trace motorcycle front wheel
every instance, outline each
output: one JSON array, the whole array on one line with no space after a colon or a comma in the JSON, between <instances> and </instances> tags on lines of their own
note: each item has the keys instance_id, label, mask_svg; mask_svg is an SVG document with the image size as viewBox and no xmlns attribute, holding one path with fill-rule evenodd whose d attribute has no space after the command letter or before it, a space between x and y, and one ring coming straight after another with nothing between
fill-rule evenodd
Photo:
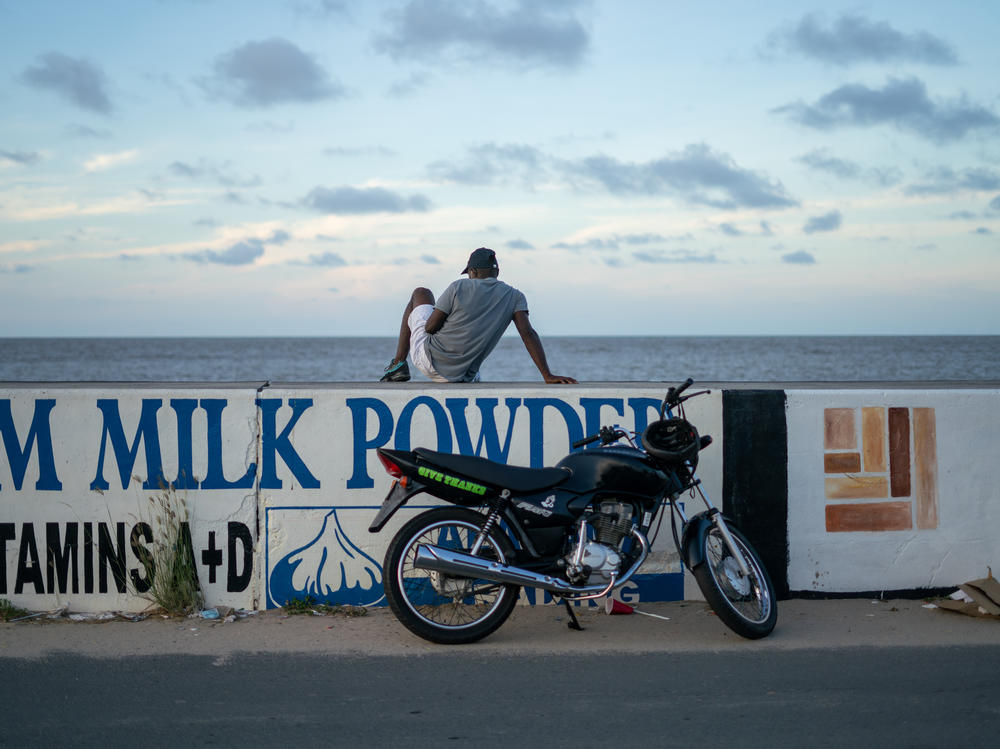
<instances>
[{"instance_id":1,"label":"motorcycle front wheel","mask_svg":"<svg viewBox=\"0 0 1000 749\"><path fill-rule=\"evenodd\" d=\"M421 514L404 525L391 541L386 554L383 571L387 601L396 618L413 633L432 642L444 644L459 644L473 642L488 636L503 624L516 604L520 586L479 579L460 577L415 567L414 560L418 547L423 544L468 553L476 541L485 518L482 514L462 508L448 507L434 509ZM513 547L503 532L494 528L481 547L478 556L505 564L514 554Z\"/></svg>"},{"instance_id":2,"label":"motorcycle front wheel","mask_svg":"<svg viewBox=\"0 0 1000 749\"><path fill-rule=\"evenodd\" d=\"M777 618L777 611L774 590L768 574L757 554L743 534L729 524L728 528L750 574L743 575L737 562L717 527L713 526L704 537L702 552L703 562L692 570L699 587L715 613L731 630L748 639L757 639L767 636L774 628Z\"/></svg>"}]
</instances>

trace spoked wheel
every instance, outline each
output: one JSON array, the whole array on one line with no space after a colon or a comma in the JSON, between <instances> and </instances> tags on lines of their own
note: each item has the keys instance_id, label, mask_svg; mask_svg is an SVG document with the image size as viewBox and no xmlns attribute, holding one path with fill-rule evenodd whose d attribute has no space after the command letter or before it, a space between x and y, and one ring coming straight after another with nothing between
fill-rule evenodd
<instances>
[{"instance_id":1,"label":"spoked wheel","mask_svg":"<svg viewBox=\"0 0 1000 749\"><path fill-rule=\"evenodd\" d=\"M423 544L468 553L478 537L485 516L470 510L449 507L430 510L409 521L393 538L386 553L383 572L387 600L395 616L414 634L436 643L457 644L476 641L492 633L507 619L516 603L519 586L479 579L460 577L415 567L414 561L418 547ZM501 531L493 529L477 554L487 559L505 563L514 555L512 545Z\"/></svg>"},{"instance_id":2,"label":"spoked wheel","mask_svg":"<svg viewBox=\"0 0 1000 749\"><path fill-rule=\"evenodd\" d=\"M749 575L744 575L717 527L712 527L704 537L703 562L692 571L707 601L720 619L737 634L750 639L766 637L774 628L777 618L777 611L773 587L767 572L747 539L733 526L727 525L737 547L743 556Z\"/></svg>"}]
</instances>

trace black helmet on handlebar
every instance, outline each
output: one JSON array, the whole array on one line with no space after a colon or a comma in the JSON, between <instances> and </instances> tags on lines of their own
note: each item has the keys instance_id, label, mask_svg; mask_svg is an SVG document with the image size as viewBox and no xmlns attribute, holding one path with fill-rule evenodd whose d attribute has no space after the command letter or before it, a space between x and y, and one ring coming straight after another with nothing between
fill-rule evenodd
<instances>
[{"instance_id":1,"label":"black helmet on handlebar","mask_svg":"<svg viewBox=\"0 0 1000 749\"><path fill-rule=\"evenodd\" d=\"M688 460L696 460L700 445L700 438L696 428L684 418L671 418L658 420L649 424L642 435L642 443L647 452L655 458L671 463L678 463Z\"/></svg>"}]
</instances>

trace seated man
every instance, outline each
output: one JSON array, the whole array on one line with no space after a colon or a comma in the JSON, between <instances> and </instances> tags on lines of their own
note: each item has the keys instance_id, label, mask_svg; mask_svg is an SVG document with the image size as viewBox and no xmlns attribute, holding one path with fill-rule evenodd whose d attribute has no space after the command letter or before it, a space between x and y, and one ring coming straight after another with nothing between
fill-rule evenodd
<instances>
[{"instance_id":1,"label":"seated man","mask_svg":"<svg viewBox=\"0 0 1000 749\"><path fill-rule=\"evenodd\" d=\"M497 279L499 270L494 250L479 247L471 255L463 273L469 277L453 281L436 303L432 292L424 287L415 289L404 311L395 357L385 369L381 382L404 382L410 379L407 355L424 375L436 382L477 382L482 361L493 351L512 319L528 352L546 383L577 383L573 378L551 373L539 336L529 322L527 303L523 293Z\"/></svg>"}]
</instances>

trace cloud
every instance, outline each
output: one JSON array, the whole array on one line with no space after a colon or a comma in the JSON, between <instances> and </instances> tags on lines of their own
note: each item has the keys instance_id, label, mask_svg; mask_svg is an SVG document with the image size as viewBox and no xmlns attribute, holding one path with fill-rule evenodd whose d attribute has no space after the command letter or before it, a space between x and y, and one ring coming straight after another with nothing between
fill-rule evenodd
<instances>
[{"instance_id":1,"label":"cloud","mask_svg":"<svg viewBox=\"0 0 1000 749\"><path fill-rule=\"evenodd\" d=\"M555 158L528 144L498 144L490 142L468 148L464 160L440 160L427 165L428 176L438 181L475 186L504 185L516 180L529 187L539 182L557 180L576 187L597 186L617 195L652 195L673 194L689 202L728 209L737 207L778 208L797 205L797 201L787 195L781 183L739 166L726 154L714 151L705 144L691 144L678 153L641 163L623 162L603 154L573 161Z\"/></svg>"},{"instance_id":2,"label":"cloud","mask_svg":"<svg viewBox=\"0 0 1000 749\"><path fill-rule=\"evenodd\" d=\"M840 228L842 224L842 214L835 210L822 215L810 217L804 226L803 231L807 234L822 232L834 231Z\"/></svg>"},{"instance_id":3,"label":"cloud","mask_svg":"<svg viewBox=\"0 0 1000 749\"><path fill-rule=\"evenodd\" d=\"M84 109L106 115L112 113L113 107L106 90L107 82L105 74L98 66L84 59L76 59L57 52L50 52L39 57L37 65L25 69L20 76L21 81L34 88L50 90L67 99L73 104Z\"/></svg>"},{"instance_id":4,"label":"cloud","mask_svg":"<svg viewBox=\"0 0 1000 749\"><path fill-rule=\"evenodd\" d=\"M536 248L529 242L522 239L514 239L506 242L505 246L510 249L515 250L533 250Z\"/></svg>"},{"instance_id":5,"label":"cloud","mask_svg":"<svg viewBox=\"0 0 1000 749\"><path fill-rule=\"evenodd\" d=\"M387 13L388 31L375 37L375 48L397 61L417 60L432 64L447 64L458 61L492 64L506 64L519 69L542 68L571 69L581 65L589 46L589 33L575 15L577 2L540 2L536 0L521 0L504 6L483 0L462 3L457 0L412 0L401 7Z\"/></svg>"},{"instance_id":6,"label":"cloud","mask_svg":"<svg viewBox=\"0 0 1000 749\"><path fill-rule=\"evenodd\" d=\"M397 155L397 152L385 146L368 146L355 148L337 147L324 148L323 153L328 156L341 157L378 156L392 157Z\"/></svg>"},{"instance_id":7,"label":"cloud","mask_svg":"<svg viewBox=\"0 0 1000 749\"><path fill-rule=\"evenodd\" d=\"M381 187L365 188L343 187L335 188L315 187L301 201L307 208L321 213L347 215L385 212L390 213L399 213L411 211L425 212L431 209L431 200L419 194L407 197Z\"/></svg>"},{"instance_id":8,"label":"cloud","mask_svg":"<svg viewBox=\"0 0 1000 749\"><path fill-rule=\"evenodd\" d=\"M5 160L24 166L35 164L41 160L41 155L37 152L15 151L0 150L0 159Z\"/></svg>"},{"instance_id":9,"label":"cloud","mask_svg":"<svg viewBox=\"0 0 1000 749\"><path fill-rule=\"evenodd\" d=\"M279 229L274 231L271 237L265 241L269 244L282 245L291 240L293 236L286 231L281 229Z\"/></svg>"},{"instance_id":10,"label":"cloud","mask_svg":"<svg viewBox=\"0 0 1000 749\"><path fill-rule=\"evenodd\" d=\"M208 178L226 187L235 187L246 188L260 186L261 180L258 175L247 177L238 175L233 172L231 162L227 161L218 163L203 157L194 164L178 161L172 162L168 167L171 173L177 176L194 179Z\"/></svg>"},{"instance_id":11,"label":"cloud","mask_svg":"<svg viewBox=\"0 0 1000 749\"><path fill-rule=\"evenodd\" d=\"M387 90L388 95L397 98L408 96L425 87L431 82L432 76L425 72L415 72L410 74L407 78L393 82Z\"/></svg>"},{"instance_id":12,"label":"cloud","mask_svg":"<svg viewBox=\"0 0 1000 749\"><path fill-rule=\"evenodd\" d=\"M884 21L874 22L860 15L843 14L828 26L819 14L812 13L805 16L794 26L772 34L768 41L768 47L782 49L824 62L840 66L869 62L913 62L934 65L956 65L957 57L950 44L927 32L902 33Z\"/></svg>"},{"instance_id":13,"label":"cloud","mask_svg":"<svg viewBox=\"0 0 1000 749\"><path fill-rule=\"evenodd\" d=\"M843 179L857 178L862 172L861 166L853 162L838 158L827 156L824 150L816 149L795 159L814 170L826 172Z\"/></svg>"},{"instance_id":14,"label":"cloud","mask_svg":"<svg viewBox=\"0 0 1000 749\"><path fill-rule=\"evenodd\" d=\"M951 194L964 191L992 191L1000 189L1000 172L986 167L957 170L947 167L940 167L925 174L924 181L906 187L903 192L908 195L936 195Z\"/></svg>"},{"instance_id":15,"label":"cloud","mask_svg":"<svg viewBox=\"0 0 1000 749\"><path fill-rule=\"evenodd\" d=\"M688 202L726 209L739 207L754 208L783 208L797 205L797 201L788 196L782 184L758 173L741 167L729 155L714 151L706 144L691 144L679 153L642 163L628 163L606 156L589 157L567 167L573 175L598 184L614 194L623 195L633 194L648 195L673 194Z\"/></svg>"},{"instance_id":16,"label":"cloud","mask_svg":"<svg viewBox=\"0 0 1000 749\"><path fill-rule=\"evenodd\" d=\"M988 236L993 234L993 231L986 227L978 227L971 232L978 235L984 235Z\"/></svg>"},{"instance_id":17,"label":"cloud","mask_svg":"<svg viewBox=\"0 0 1000 749\"><path fill-rule=\"evenodd\" d=\"M336 14L347 14L348 12L346 0L292 0L290 5L295 12L303 15L317 18L321 18Z\"/></svg>"},{"instance_id":18,"label":"cloud","mask_svg":"<svg viewBox=\"0 0 1000 749\"><path fill-rule=\"evenodd\" d=\"M289 264L296 265L303 265L319 267L339 267L346 266L347 262L343 257L336 253L330 252L326 252L319 254L310 254L307 260L292 260Z\"/></svg>"},{"instance_id":19,"label":"cloud","mask_svg":"<svg viewBox=\"0 0 1000 749\"><path fill-rule=\"evenodd\" d=\"M670 237L655 233L644 233L642 234L629 234L625 235L615 234L604 237L595 237L575 242L559 242L550 246L554 249L563 249L576 252L586 250L611 251L617 251L621 245L639 246L657 243L679 241L688 241L694 238L690 233Z\"/></svg>"},{"instance_id":20,"label":"cloud","mask_svg":"<svg viewBox=\"0 0 1000 749\"><path fill-rule=\"evenodd\" d=\"M421 261L427 264L436 265L440 265L441 261L436 257L428 254L424 254L419 257Z\"/></svg>"},{"instance_id":21,"label":"cloud","mask_svg":"<svg viewBox=\"0 0 1000 749\"><path fill-rule=\"evenodd\" d=\"M0 273L5 274L22 274L31 272L35 270L35 266L27 264L16 264L10 265L4 264L0 264Z\"/></svg>"},{"instance_id":22,"label":"cloud","mask_svg":"<svg viewBox=\"0 0 1000 749\"><path fill-rule=\"evenodd\" d=\"M795 159L815 171L824 172L841 179L865 179L883 186L889 186L898 183L902 177L902 173L898 168L892 167L881 168L877 167L864 168L855 162L828 155L826 149L816 149Z\"/></svg>"},{"instance_id":23,"label":"cloud","mask_svg":"<svg viewBox=\"0 0 1000 749\"><path fill-rule=\"evenodd\" d=\"M996 211L1000 211L1000 195L997 195L989 204L989 209Z\"/></svg>"},{"instance_id":24,"label":"cloud","mask_svg":"<svg viewBox=\"0 0 1000 749\"><path fill-rule=\"evenodd\" d=\"M559 242L552 245L552 249L563 249L575 251L584 250L619 250L619 241L615 238L606 239L602 238L591 238L576 242Z\"/></svg>"},{"instance_id":25,"label":"cloud","mask_svg":"<svg viewBox=\"0 0 1000 749\"><path fill-rule=\"evenodd\" d=\"M641 245L681 239L690 239L691 235L685 235L681 237L667 237L663 235L655 233L645 233L643 234L613 235L616 240L629 245Z\"/></svg>"},{"instance_id":26,"label":"cloud","mask_svg":"<svg viewBox=\"0 0 1000 749\"><path fill-rule=\"evenodd\" d=\"M957 211L949 214L948 218L955 220L970 220L976 218L976 214L970 211L964 210L962 211Z\"/></svg>"},{"instance_id":27,"label":"cloud","mask_svg":"<svg viewBox=\"0 0 1000 749\"><path fill-rule=\"evenodd\" d=\"M799 251L782 255L782 262L790 264L796 264L809 265L816 264L816 259L812 254L806 251L801 250Z\"/></svg>"},{"instance_id":28,"label":"cloud","mask_svg":"<svg viewBox=\"0 0 1000 749\"><path fill-rule=\"evenodd\" d=\"M309 102L344 97L346 90L330 78L326 71L313 58L285 39L275 37L262 41L248 42L218 57L214 64L214 71L211 77L197 80L199 84L208 94L247 108L266 107L292 102Z\"/></svg>"},{"instance_id":29,"label":"cloud","mask_svg":"<svg viewBox=\"0 0 1000 749\"><path fill-rule=\"evenodd\" d=\"M201 264L208 263L235 266L252 264L265 253L264 241L255 238L251 238L239 242L222 251L207 249L192 253L185 253L181 257Z\"/></svg>"},{"instance_id":30,"label":"cloud","mask_svg":"<svg viewBox=\"0 0 1000 749\"><path fill-rule=\"evenodd\" d=\"M95 172L104 171L118 166L133 160L138 156L139 152L136 148L116 153L101 154L97 154L83 163L85 171L90 172Z\"/></svg>"},{"instance_id":31,"label":"cloud","mask_svg":"<svg viewBox=\"0 0 1000 749\"><path fill-rule=\"evenodd\" d=\"M661 250L633 252L632 257L636 260L643 263L665 264L672 263L699 263L710 264L720 262L714 253L696 253L685 250L679 250L668 252Z\"/></svg>"},{"instance_id":32,"label":"cloud","mask_svg":"<svg viewBox=\"0 0 1000 749\"><path fill-rule=\"evenodd\" d=\"M994 130L1000 123L1000 119L989 109L969 102L963 97L951 102L935 102L929 98L925 84L917 78L890 79L882 89L873 89L861 84L846 84L822 96L815 104L809 105L800 101L770 110L775 113L785 114L792 120L812 129L829 130L849 126L868 127L886 124L940 144L960 139L977 130Z\"/></svg>"},{"instance_id":33,"label":"cloud","mask_svg":"<svg viewBox=\"0 0 1000 749\"><path fill-rule=\"evenodd\" d=\"M535 147L521 144L498 144L490 142L468 148L464 160L457 162L442 160L428 164L427 171L430 177L438 181L466 185L482 185L507 184L517 179L528 188L548 177L547 163L552 159Z\"/></svg>"},{"instance_id":34,"label":"cloud","mask_svg":"<svg viewBox=\"0 0 1000 749\"><path fill-rule=\"evenodd\" d=\"M751 230L744 229L731 222L726 222L720 223L717 227L720 232L731 237L760 236L773 236L774 232L770 224L766 221L760 221L758 226L760 230L755 232Z\"/></svg>"}]
</instances>

